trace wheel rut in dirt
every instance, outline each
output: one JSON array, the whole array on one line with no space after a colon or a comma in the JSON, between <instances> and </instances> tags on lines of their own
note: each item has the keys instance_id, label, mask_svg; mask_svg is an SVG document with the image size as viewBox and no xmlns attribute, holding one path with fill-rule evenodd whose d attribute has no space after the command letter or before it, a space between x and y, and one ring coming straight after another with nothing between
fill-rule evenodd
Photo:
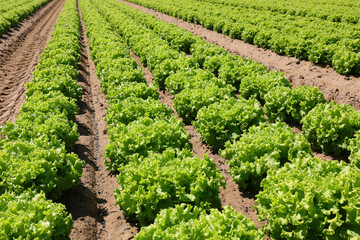
<instances>
[{"instance_id":1,"label":"wheel rut in dirt","mask_svg":"<svg viewBox=\"0 0 360 240\"><path fill-rule=\"evenodd\" d=\"M255 191L250 190L247 192L240 190L237 184L233 181L232 177L229 172L229 166L224 158L210 149L206 144L201 141L200 135L192 125L185 125L185 131L189 134L193 152L197 155L202 158L206 154L211 158L218 168L222 173L225 178L226 187L225 189L221 187L219 196L220 196L222 206L228 205L232 207L237 211L243 214L248 217L254 222L256 227L260 228L265 222L258 222L256 210L253 208L255 204ZM163 103L168 106L173 110L175 117L181 120L178 115L174 107L173 97L168 91L162 90L158 90L159 94L159 100ZM145 74L146 79L148 84L152 82L154 78L149 69L142 64L140 58L131 51L131 57L134 58Z\"/></svg>"},{"instance_id":2,"label":"wheel rut in dirt","mask_svg":"<svg viewBox=\"0 0 360 240\"><path fill-rule=\"evenodd\" d=\"M333 100L340 103L346 103L360 110L360 77L356 76L346 76L338 74L329 66L324 67L316 65L308 61L302 61L293 57L288 57L280 55L270 50L264 49L237 39L232 39L225 35L207 29L199 25L187 22L148 8L121 0L118 1L152 15L163 21L174 24L183 29L203 38L208 42L218 45L224 48L232 54L252 59L264 65L270 70L278 70L284 72L294 86L305 85L318 87L324 94L326 99L330 101Z\"/></svg>"},{"instance_id":3,"label":"wheel rut in dirt","mask_svg":"<svg viewBox=\"0 0 360 240\"><path fill-rule=\"evenodd\" d=\"M22 22L16 27L10 30L11 31L1 37L0 48L0 124L3 124L7 121L14 121L17 114L21 106L25 99L25 88L24 84L32 79L32 73L40 58L40 55L50 39L51 34L66 0L53 0L38 11L26 20Z\"/></svg>"},{"instance_id":4,"label":"wheel rut in dirt","mask_svg":"<svg viewBox=\"0 0 360 240\"><path fill-rule=\"evenodd\" d=\"M86 162L80 182L76 187L63 195L60 201L66 206L68 211L73 215L74 225L69 239L83 240L102 239L116 240L114 239L132 239L138 231L136 227L127 222L123 213L115 203L115 199L113 195L114 188L119 188L116 177L105 169L104 151L106 146L109 142L106 123L104 119L108 107L106 97L101 91L100 81L97 77L94 62L90 59L89 40L86 35L86 29L81 17L81 12L78 4L81 27L82 62L79 63L79 79L78 84L83 87L83 95L82 100L79 105L80 111L76 117L76 121L79 127L80 136L75 148L75 153Z\"/></svg>"}]
</instances>

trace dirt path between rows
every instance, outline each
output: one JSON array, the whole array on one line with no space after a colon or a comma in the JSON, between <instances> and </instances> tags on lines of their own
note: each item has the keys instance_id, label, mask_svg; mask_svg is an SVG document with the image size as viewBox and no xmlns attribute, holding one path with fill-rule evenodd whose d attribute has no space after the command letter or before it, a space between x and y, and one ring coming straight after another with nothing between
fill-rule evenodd
<instances>
[{"instance_id":1,"label":"dirt path between rows","mask_svg":"<svg viewBox=\"0 0 360 240\"><path fill-rule=\"evenodd\" d=\"M206 154L211 158L218 168L222 173L225 178L226 188L220 188L220 197L222 206L228 205L232 207L237 211L252 219L256 226L260 228L263 223L259 222L257 218L257 213L253 207L255 204L255 192L244 192L240 191L238 186L232 179L232 177L229 172L229 165L227 164L225 159L218 154L213 152L209 147L200 140L200 135L192 125L186 125L185 128L190 137L190 142L192 145L192 149L195 154L202 158ZM171 108L176 118L182 120L178 115L174 107L173 96L167 91L158 90L159 94L159 100L163 103ZM149 69L142 64L140 58L131 51L131 57L134 58L145 74L146 79L148 84L152 82L154 78Z\"/></svg>"},{"instance_id":2,"label":"dirt path between rows","mask_svg":"<svg viewBox=\"0 0 360 240\"><path fill-rule=\"evenodd\" d=\"M123 239L132 239L138 231L137 227L133 226L125 220L124 214L116 204L113 195L114 188L119 188L116 177L106 170L104 165L105 159L103 158L105 147L109 142L106 123L104 119L108 105L105 95L101 91L100 82L96 75L95 63L90 59L89 40L86 36L86 30L84 24L81 19L81 13L79 9L81 25L82 45L82 61L79 65L79 79L78 84L83 87L83 97L80 105L80 112L76 117L76 121L79 127L80 137L75 147L75 153L86 162L80 182L76 187L63 195L60 201L66 205L67 209L72 215L74 221L74 225L69 239L80 240L104 239L108 240Z\"/></svg>"},{"instance_id":3,"label":"dirt path between rows","mask_svg":"<svg viewBox=\"0 0 360 240\"><path fill-rule=\"evenodd\" d=\"M25 98L25 89L24 84L32 79L32 73L40 58L40 55L50 39L52 31L66 0L53 0L25 20L19 23L16 27L11 29L8 33L0 36L0 123L1 125L8 121L14 121Z\"/></svg>"},{"instance_id":4,"label":"dirt path between rows","mask_svg":"<svg viewBox=\"0 0 360 240\"><path fill-rule=\"evenodd\" d=\"M360 77L350 76L344 76L337 73L329 66L323 67L313 64L308 61L302 61L292 57L281 56L269 50L261 48L227 36L208 30L200 25L186 22L154 10L143 7L139 5L120 0L118 1L152 15L166 22L174 24L183 29L191 32L198 36L202 37L209 42L221 46L231 53L254 60L264 65L270 70L278 70L284 72L294 86L302 85L315 86L324 93L326 99L329 101L333 100L340 103L350 104L358 110L360 110Z\"/></svg>"}]
</instances>

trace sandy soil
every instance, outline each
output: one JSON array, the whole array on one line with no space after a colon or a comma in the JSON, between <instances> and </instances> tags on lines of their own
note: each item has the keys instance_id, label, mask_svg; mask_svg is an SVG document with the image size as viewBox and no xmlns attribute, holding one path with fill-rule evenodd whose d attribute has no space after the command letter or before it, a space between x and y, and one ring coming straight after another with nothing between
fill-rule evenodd
<instances>
[{"instance_id":1,"label":"sandy soil","mask_svg":"<svg viewBox=\"0 0 360 240\"><path fill-rule=\"evenodd\" d=\"M85 36L86 31L85 26L81 20L82 46L82 61L79 65L79 84L84 88L83 97L80 106L80 113L75 117L79 127L80 137L75 147L75 151L86 163L80 183L72 190L63 195L61 202L65 204L68 211L72 214L74 221L74 226L69 239L83 240L100 239L112 240L113 239L132 239L138 231L138 228L127 222L119 206L115 205L115 199L112 192L119 187L116 177L106 170L104 165L105 159L103 158L105 147L109 142L109 137L104 119L108 105L105 95L101 91L100 82L96 75L96 70L93 62L90 57L89 44L89 39Z\"/></svg>"},{"instance_id":2,"label":"sandy soil","mask_svg":"<svg viewBox=\"0 0 360 240\"><path fill-rule=\"evenodd\" d=\"M348 103L360 111L360 77L356 76L344 76L337 73L329 66L319 66L307 61L302 61L292 57L281 56L269 50L252 45L236 39L232 39L229 37L207 29L197 24L189 23L154 10L149 9L135 4L119 0L121 2L150 14L166 22L175 24L181 28L191 32L198 36L202 37L207 41L223 47L231 53L254 60L264 65L270 70L278 70L284 72L294 86L302 85L317 86L324 94L327 100L333 100L340 103Z\"/></svg>"},{"instance_id":3,"label":"sandy soil","mask_svg":"<svg viewBox=\"0 0 360 240\"><path fill-rule=\"evenodd\" d=\"M260 228L262 223L257 220L256 212L253 207L255 204L255 196L256 192L250 190L249 192L244 192L240 191L238 185L232 181L232 177L229 173L229 167L225 159L218 154L214 152L205 144L200 140L200 135L192 125L186 125L185 128L190 137L190 141L193 147L192 152L202 158L205 153L211 158L223 175L225 177L226 189L220 188L220 196L221 202L223 206L228 205L232 207L236 210L248 217L252 219L256 226ZM173 101L174 97L167 91L159 91L159 98L161 102L168 106L173 110L174 114L177 118L182 120L178 115L174 107ZM141 64L140 58L131 51L131 57L135 59L144 72L148 84L153 81L154 78L151 73L149 69Z\"/></svg>"},{"instance_id":4,"label":"sandy soil","mask_svg":"<svg viewBox=\"0 0 360 240\"><path fill-rule=\"evenodd\" d=\"M14 121L24 100L25 89L24 84L32 79L32 74L43 50L50 39L51 33L66 0L54 0L47 4L31 16L21 22L7 33L0 37L0 124L3 124L7 121Z\"/></svg>"}]
</instances>

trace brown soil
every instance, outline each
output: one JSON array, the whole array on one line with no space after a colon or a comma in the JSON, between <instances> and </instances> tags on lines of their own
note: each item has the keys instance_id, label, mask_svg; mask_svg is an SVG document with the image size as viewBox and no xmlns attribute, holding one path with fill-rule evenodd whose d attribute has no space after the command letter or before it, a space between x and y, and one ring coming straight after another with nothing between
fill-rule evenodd
<instances>
[{"instance_id":1,"label":"brown soil","mask_svg":"<svg viewBox=\"0 0 360 240\"><path fill-rule=\"evenodd\" d=\"M65 204L68 211L72 214L74 221L74 226L70 235L70 239L110 239L132 239L138 231L137 227L131 225L125 218L119 207L115 203L115 199L112 192L119 187L116 177L106 170L104 165L105 159L103 158L105 147L109 142L106 123L104 119L108 105L105 95L101 91L100 82L96 75L95 63L90 59L89 40L86 36L86 30L81 18L82 52L82 61L79 65L79 84L84 88L83 97L80 106L80 113L75 117L79 127L80 137L75 148L75 152L86 162L80 182L74 189L69 191L61 197L61 202Z\"/></svg>"},{"instance_id":2,"label":"brown soil","mask_svg":"<svg viewBox=\"0 0 360 240\"><path fill-rule=\"evenodd\" d=\"M5 34L0 37L0 124L3 124L7 121L14 121L19 111L21 105L25 99L25 89L24 84L32 79L32 74L43 50L49 40L55 24L66 0L54 0L47 4L30 17L20 23Z\"/></svg>"},{"instance_id":3,"label":"brown soil","mask_svg":"<svg viewBox=\"0 0 360 240\"><path fill-rule=\"evenodd\" d=\"M222 173L225 178L226 188L220 188L220 197L222 206L228 205L232 207L239 212L250 218L254 222L256 226L260 228L264 222L260 223L257 219L257 215L255 209L253 208L255 204L255 192L244 192L240 191L238 185L233 181L231 176L229 173L229 167L225 159L218 154L213 152L209 147L200 140L200 135L192 125L186 125L185 128L190 137L190 141L192 145L192 149L195 154L202 158L205 153L211 158L218 168ZM159 91L159 98L161 102L168 106L173 110L174 114L178 119L182 120L178 115L174 107L173 101L174 97L167 91ZM153 81L154 78L151 73L149 69L141 64L140 58L131 51L131 57L135 59L145 74L146 79L148 84Z\"/></svg>"},{"instance_id":4,"label":"brown soil","mask_svg":"<svg viewBox=\"0 0 360 240\"><path fill-rule=\"evenodd\" d=\"M228 205L232 207L239 212L252 219L252 220L259 229L264 222L258 222L257 214L254 208L255 202L255 198L256 192L252 190L247 191L239 190L238 185L234 182L232 177L229 172L229 166L226 161L226 159L222 157L218 154L213 152L207 145L200 140L200 135L193 126L187 125L185 128L191 137L190 140L193 146L193 152L202 158L205 153L213 160L217 167L222 173L225 178L226 185L226 189L220 188L220 194L221 202L223 206Z\"/></svg>"},{"instance_id":5,"label":"brown soil","mask_svg":"<svg viewBox=\"0 0 360 240\"><path fill-rule=\"evenodd\" d=\"M181 28L191 32L198 36L202 37L209 42L221 46L231 53L254 60L264 65L270 70L278 70L284 72L294 86L303 85L316 86L323 92L327 100L333 100L340 103L350 104L358 110L360 109L360 77L350 76L344 76L337 73L329 66L324 67L313 64L308 61L302 61L292 57L281 56L269 50L258 47L254 45L248 44L240 40L232 39L229 37L207 29L197 24L189 23L154 10L143 7L139 5L119 0L121 2L152 15L166 22L174 24Z\"/></svg>"},{"instance_id":6,"label":"brown soil","mask_svg":"<svg viewBox=\"0 0 360 240\"><path fill-rule=\"evenodd\" d=\"M99 200L96 195L95 187L96 187L95 175L98 168L96 163L97 147L98 142L97 141L98 134L97 129L94 124L93 111L92 92L90 79L88 55L84 41L83 42L84 32L82 28L81 35L82 39L81 44L81 61L78 65L79 72L78 83L83 89L83 95L79 105L80 110L76 117L75 122L77 123L80 136L75 146L74 151L86 164L83 168L83 173L79 183L76 187L63 194L60 200L67 207L67 211L71 213L74 220L74 224L73 229L70 235L70 239L96 239L97 227L97 221L99 214L99 210L97 207L97 203Z\"/></svg>"}]
</instances>

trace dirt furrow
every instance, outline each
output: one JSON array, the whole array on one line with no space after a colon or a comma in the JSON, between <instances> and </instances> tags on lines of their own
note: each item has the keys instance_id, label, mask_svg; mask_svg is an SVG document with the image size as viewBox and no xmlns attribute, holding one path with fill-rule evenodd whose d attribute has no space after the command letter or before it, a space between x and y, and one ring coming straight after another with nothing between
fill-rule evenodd
<instances>
[{"instance_id":1,"label":"dirt furrow","mask_svg":"<svg viewBox=\"0 0 360 240\"><path fill-rule=\"evenodd\" d=\"M32 16L22 22L16 27L10 30L10 32L2 36L0 42L0 124L3 124L7 121L14 121L22 103L24 102L25 89L24 84L32 79L32 74L43 50L49 40L55 24L66 0L54 0L42 8Z\"/></svg>"},{"instance_id":2,"label":"dirt furrow","mask_svg":"<svg viewBox=\"0 0 360 240\"><path fill-rule=\"evenodd\" d=\"M63 195L61 202L65 204L68 211L72 214L74 222L74 226L69 239L83 240L102 239L110 240L121 239L132 239L138 231L137 227L133 226L125 220L125 216L116 204L113 195L113 191L119 187L116 177L105 169L105 164L104 153L105 147L109 142L109 137L104 119L108 107L106 97L101 91L100 82L96 75L95 63L90 59L89 40L86 35L86 30L84 24L81 19L81 13L79 9L81 25L82 45L82 61L79 65L79 83L83 88L83 96L80 106L80 113L75 117L79 127L80 137L75 147L75 151L81 159L86 160L86 165L83 169L83 174L79 184L72 190Z\"/></svg>"},{"instance_id":3,"label":"dirt furrow","mask_svg":"<svg viewBox=\"0 0 360 240\"><path fill-rule=\"evenodd\" d=\"M255 204L255 192L246 192L240 191L238 185L233 181L231 176L229 172L229 167L225 159L218 154L213 152L209 147L200 140L200 135L192 125L186 125L185 128L190 137L190 141L192 144L193 149L192 149L195 154L202 158L205 153L211 158L218 168L222 173L225 178L226 188L220 188L220 196L221 202L223 206L228 205L232 207L239 212L252 219L257 227L261 227L262 223L258 221L256 212L253 207ZM173 111L175 116L180 119L174 107L173 101L174 97L167 91L159 91L159 98L161 102L170 107ZM142 64L140 58L131 51L131 57L135 59L144 72L148 84L153 81L154 78L151 73L149 69Z\"/></svg>"},{"instance_id":4,"label":"dirt furrow","mask_svg":"<svg viewBox=\"0 0 360 240\"><path fill-rule=\"evenodd\" d=\"M154 10L143 7L139 5L120 0L118 1L152 15L166 22L174 24L183 29L191 32L198 36L202 37L207 41L223 47L229 52L233 54L252 59L264 65L270 70L278 70L284 72L294 86L303 85L316 86L323 92L327 100L335 100L336 102L350 104L358 110L360 110L360 77L356 76L344 76L337 73L329 66L319 66L307 61L303 61L299 60L294 57L290 57L282 56L270 50L264 49L227 36L216 32L208 30L200 25L186 22Z\"/></svg>"},{"instance_id":5,"label":"dirt furrow","mask_svg":"<svg viewBox=\"0 0 360 240\"><path fill-rule=\"evenodd\" d=\"M93 77L90 73L89 68L89 57L84 39L85 34L84 33L83 25L80 26L81 34L81 38L80 42L81 46L81 62L78 63L78 70L79 74L78 79L78 83L83 89L83 95L79 105L80 110L76 117L75 122L77 123L80 136L75 146L74 151L86 164L83 168L83 173L79 183L76 187L63 194L60 200L66 207L68 212L71 213L74 221L73 229L70 235L70 239L79 239L83 240L87 239L92 240L97 239L97 223L99 212L97 205L98 200L96 194L96 180L95 176L98 169L96 162L98 139L98 132L94 120L93 94L92 93L90 78Z\"/></svg>"}]
</instances>

